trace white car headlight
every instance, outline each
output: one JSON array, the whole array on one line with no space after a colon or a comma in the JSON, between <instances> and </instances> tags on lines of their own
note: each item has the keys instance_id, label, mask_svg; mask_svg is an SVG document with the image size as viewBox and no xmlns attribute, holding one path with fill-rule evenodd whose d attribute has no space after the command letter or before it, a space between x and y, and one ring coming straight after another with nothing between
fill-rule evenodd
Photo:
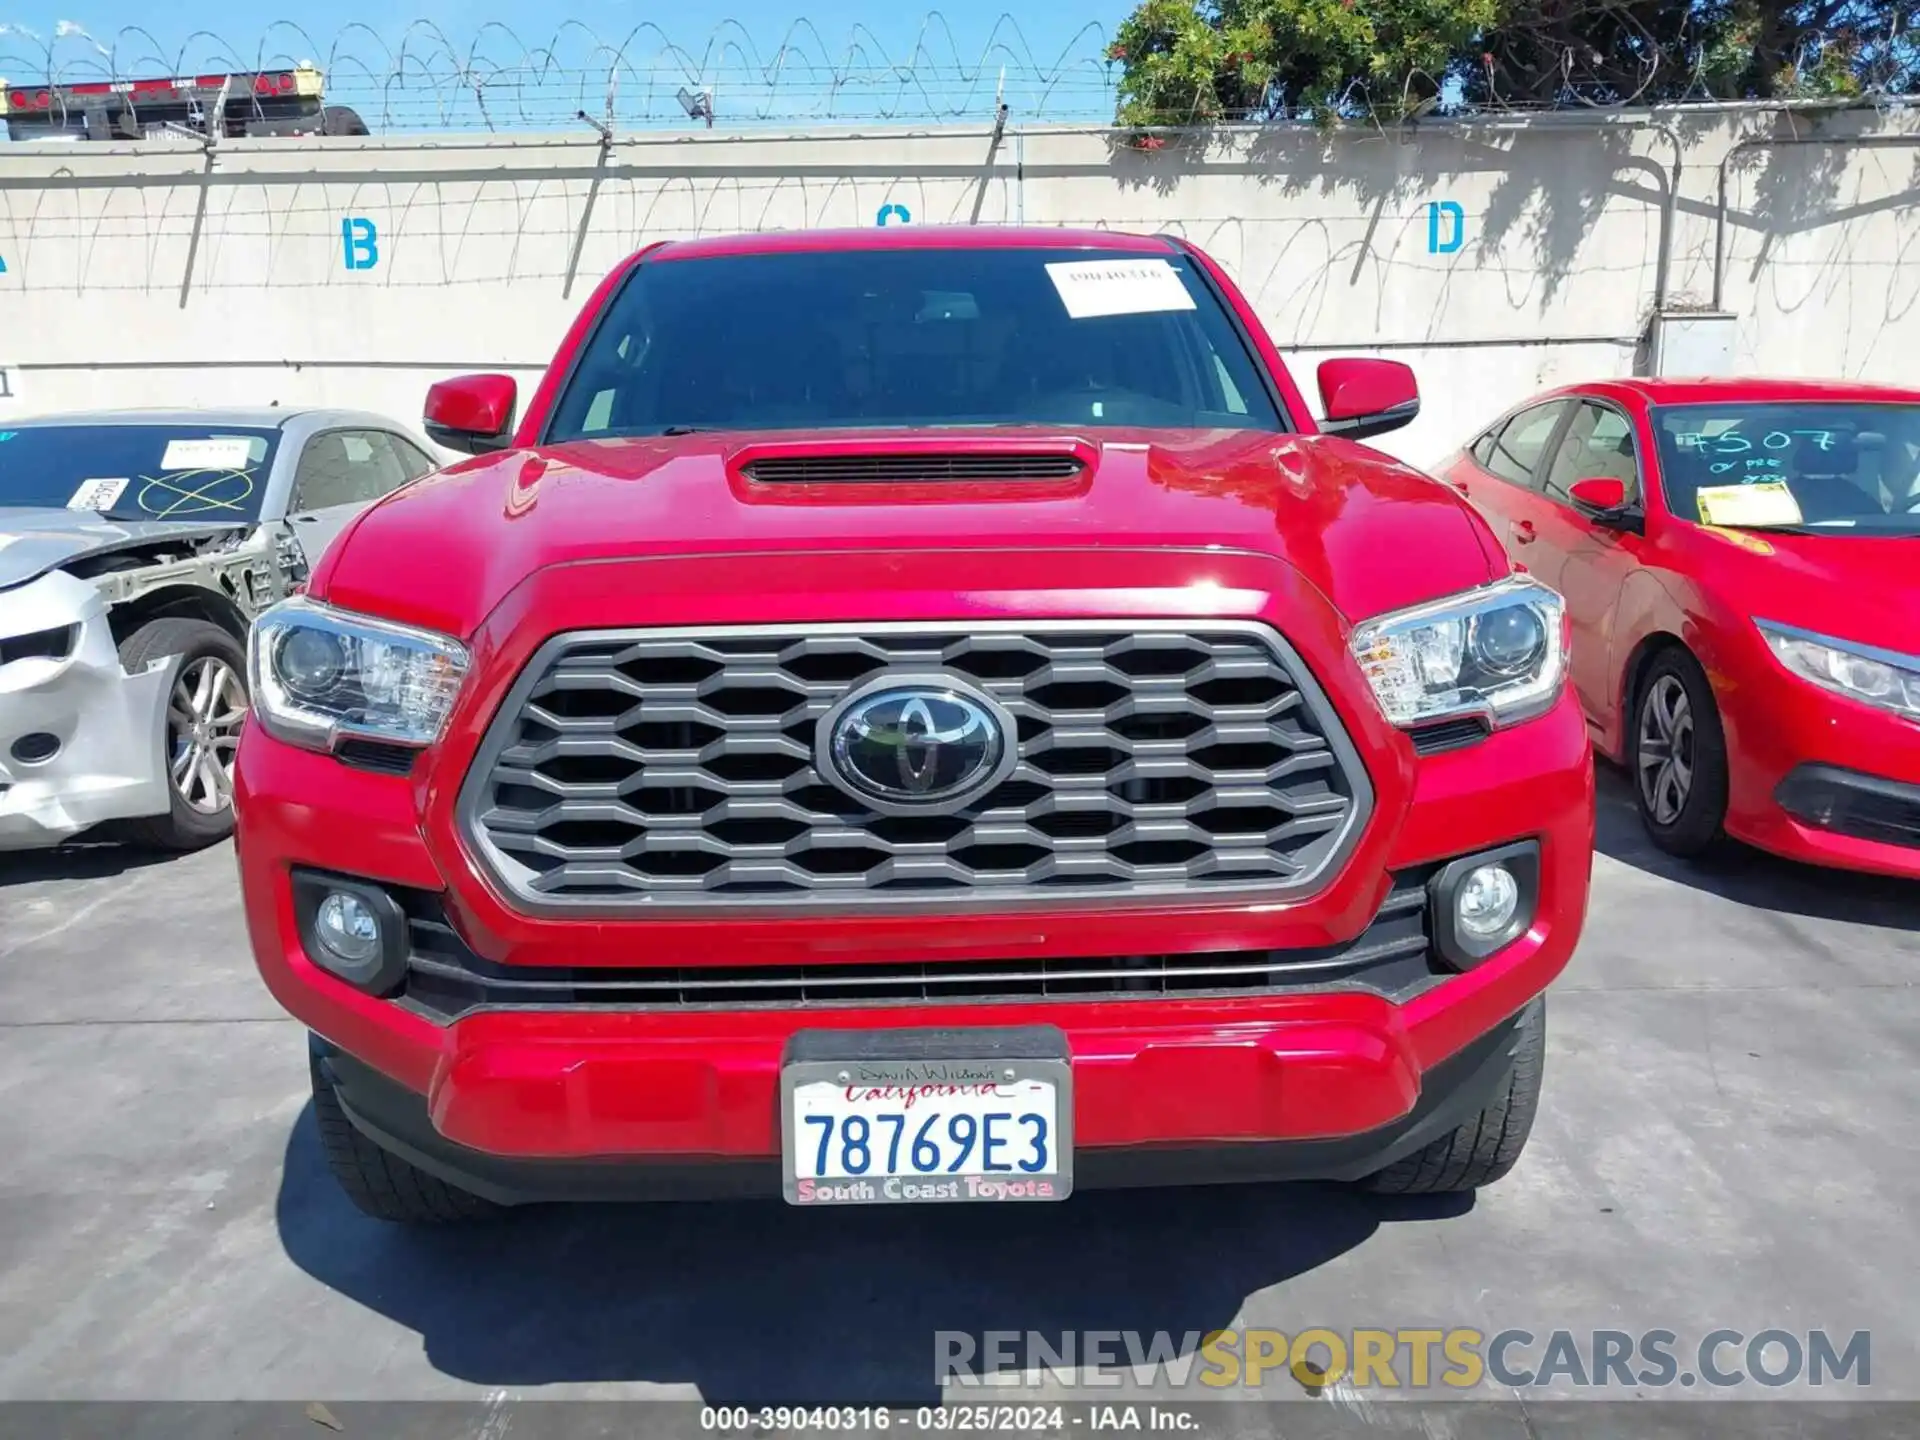
<instances>
[{"instance_id":1,"label":"white car headlight","mask_svg":"<svg viewBox=\"0 0 1920 1440\"><path fill-rule=\"evenodd\" d=\"M249 639L249 673L254 714L269 733L290 743L324 751L349 735L423 748L438 739L470 663L466 648L449 637L339 610L297 596L271 607L255 620Z\"/></svg>"},{"instance_id":2,"label":"white car headlight","mask_svg":"<svg viewBox=\"0 0 1920 1440\"><path fill-rule=\"evenodd\" d=\"M1910 656L1758 619L1754 622L1774 654L1787 669L1806 680L1859 701L1914 719L1920 719L1920 656Z\"/></svg>"},{"instance_id":3,"label":"white car headlight","mask_svg":"<svg viewBox=\"0 0 1920 1440\"><path fill-rule=\"evenodd\" d=\"M1535 580L1517 577L1371 620L1356 628L1349 644L1386 717L1398 727L1411 727L1451 718L1480 717L1496 728L1532 718L1550 709L1559 697L1566 674L1569 638L1561 596Z\"/></svg>"}]
</instances>

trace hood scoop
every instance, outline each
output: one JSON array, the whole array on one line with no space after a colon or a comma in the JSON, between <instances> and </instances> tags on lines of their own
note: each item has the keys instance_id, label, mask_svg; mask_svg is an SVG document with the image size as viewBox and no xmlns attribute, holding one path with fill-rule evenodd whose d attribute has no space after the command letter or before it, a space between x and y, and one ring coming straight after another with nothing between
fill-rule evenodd
<instances>
[{"instance_id":1,"label":"hood scoop","mask_svg":"<svg viewBox=\"0 0 1920 1440\"><path fill-rule=\"evenodd\" d=\"M920 485L954 483L1056 482L1077 479L1086 471L1086 460L1074 451L955 448L943 450L916 448L842 450L764 454L741 463L740 472L751 482L772 485Z\"/></svg>"}]
</instances>

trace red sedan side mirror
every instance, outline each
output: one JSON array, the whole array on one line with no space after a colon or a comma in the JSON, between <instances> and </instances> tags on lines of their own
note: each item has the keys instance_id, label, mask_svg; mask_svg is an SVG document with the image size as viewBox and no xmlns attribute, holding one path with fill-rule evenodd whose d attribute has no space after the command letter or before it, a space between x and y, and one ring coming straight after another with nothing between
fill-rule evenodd
<instances>
[{"instance_id":1,"label":"red sedan side mirror","mask_svg":"<svg viewBox=\"0 0 1920 1440\"><path fill-rule=\"evenodd\" d=\"M1373 359L1338 359L1322 362L1316 373L1323 406L1322 431L1351 439L1360 439L1398 429L1410 423L1419 413L1420 403L1413 370L1402 362Z\"/></svg>"},{"instance_id":2,"label":"red sedan side mirror","mask_svg":"<svg viewBox=\"0 0 1920 1440\"><path fill-rule=\"evenodd\" d=\"M480 454L508 448L517 404L517 386L513 377L497 374L475 374L439 382L430 387L422 417L427 436L440 446L470 454Z\"/></svg>"},{"instance_id":3,"label":"red sedan side mirror","mask_svg":"<svg viewBox=\"0 0 1920 1440\"><path fill-rule=\"evenodd\" d=\"M1590 477L1574 482L1568 492L1570 498L1582 509L1597 512L1613 511L1626 503L1626 487L1621 479L1610 477Z\"/></svg>"}]
</instances>

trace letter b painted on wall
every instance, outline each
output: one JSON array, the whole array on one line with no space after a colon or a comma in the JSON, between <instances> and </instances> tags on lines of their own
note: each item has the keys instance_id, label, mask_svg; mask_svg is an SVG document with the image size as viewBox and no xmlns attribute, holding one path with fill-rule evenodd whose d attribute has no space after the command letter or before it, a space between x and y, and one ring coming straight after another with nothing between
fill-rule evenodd
<instances>
[{"instance_id":1,"label":"letter b painted on wall","mask_svg":"<svg viewBox=\"0 0 1920 1440\"><path fill-rule=\"evenodd\" d=\"M1428 253L1449 254L1460 251L1464 242L1464 209L1458 202L1445 200L1430 202L1428 206Z\"/></svg>"},{"instance_id":2,"label":"letter b painted on wall","mask_svg":"<svg viewBox=\"0 0 1920 1440\"><path fill-rule=\"evenodd\" d=\"M370 270L377 266L379 258L377 226L370 218L350 217L341 220L341 231L344 265L347 270Z\"/></svg>"}]
</instances>

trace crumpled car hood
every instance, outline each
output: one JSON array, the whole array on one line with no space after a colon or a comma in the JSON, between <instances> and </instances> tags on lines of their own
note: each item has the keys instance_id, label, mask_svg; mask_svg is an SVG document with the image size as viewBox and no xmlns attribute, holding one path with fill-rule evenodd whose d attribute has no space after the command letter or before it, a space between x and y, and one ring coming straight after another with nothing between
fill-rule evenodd
<instances>
[{"instance_id":1,"label":"crumpled car hood","mask_svg":"<svg viewBox=\"0 0 1920 1440\"><path fill-rule=\"evenodd\" d=\"M219 524L213 525L163 521L123 521L88 512L59 508L0 508L0 591L29 581L80 556L161 539L204 536L252 528L245 525Z\"/></svg>"}]
</instances>

